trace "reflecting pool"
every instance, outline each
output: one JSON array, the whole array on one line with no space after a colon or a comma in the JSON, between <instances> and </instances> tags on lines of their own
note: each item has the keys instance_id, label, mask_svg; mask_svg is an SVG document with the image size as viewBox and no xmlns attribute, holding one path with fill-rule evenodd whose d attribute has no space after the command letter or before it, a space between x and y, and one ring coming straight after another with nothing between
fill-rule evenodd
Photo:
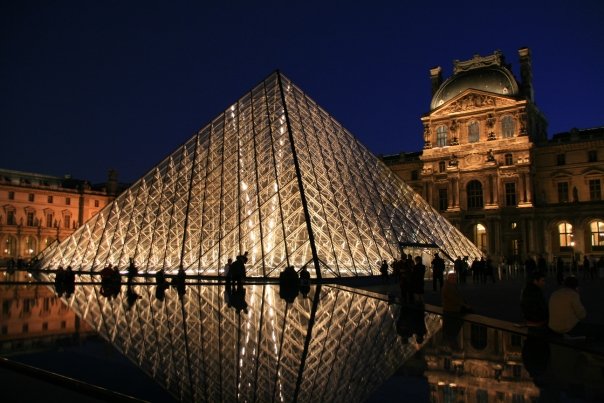
<instances>
[{"instance_id":1,"label":"reflecting pool","mask_svg":"<svg viewBox=\"0 0 604 403\"><path fill-rule=\"evenodd\" d=\"M340 285L314 285L303 291L280 288L278 284L246 284L240 287L189 281L182 297L171 286L159 300L154 280L142 278L128 288L124 283L116 299L102 296L99 284L77 285L74 295L58 299L50 287L27 283L26 273L17 273L23 277L3 277L18 284L2 285L1 353L10 359L50 370L140 398L158 401L402 401L459 401L548 401L571 398L575 401L596 401L604 398L604 358L599 354L476 323L454 322L416 306L399 306L385 296ZM66 357L66 351L80 356L64 368L57 364ZM130 376L131 389L123 389L118 383ZM154 382L168 393L149 391Z\"/></svg>"}]
</instances>

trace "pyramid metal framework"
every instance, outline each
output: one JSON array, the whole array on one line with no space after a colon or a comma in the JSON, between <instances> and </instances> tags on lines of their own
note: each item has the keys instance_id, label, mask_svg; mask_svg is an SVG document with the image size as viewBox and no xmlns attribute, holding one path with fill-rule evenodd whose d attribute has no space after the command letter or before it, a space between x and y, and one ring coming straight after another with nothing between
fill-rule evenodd
<instances>
[{"instance_id":1,"label":"pyramid metal framework","mask_svg":"<svg viewBox=\"0 0 604 403\"><path fill-rule=\"evenodd\" d=\"M246 285L244 297L247 306L244 310L227 294L225 286L187 286L186 296L180 299L173 290L167 293L165 301L161 302L155 298L155 284L133 286L142 297L129 309L123 292L118 299L110 300L100 295L99 288L91 285L78 286L74 295L66 302L116 348L180 401L237 401L362 402L406 361L418 351L414 339L404 339L397 334L396 327L401 308L373 294L341 287L313 286L307 298L298 297L292 304L280 299L277 285ZM441 326L441 316L420 311L420 320L425 322L425 340L429 340Z\"/></svg>"},{"instance_id":2,"label":"pyramid metal framework","mask_svg":"<svg viewBox=\"0 0 604 403\"><path fill-rule=\"evenodd\" d=\"M218 275L228 259L249 250L247 272L249 276L274 277L286 266L308 266L314 277L330 277L378 274L379 262L400 257L399 243L434 244L453 259L458 256L480 257L480 251L453 226L398 177L334 119L281 73L275 72L233 104L64 241L44 254L42 268L71 267L97 271L109 264L125 269L131 257L139 269L152 272L162 268L169 272L180 268L203 275Z\"/></svg>"}]
</instances>

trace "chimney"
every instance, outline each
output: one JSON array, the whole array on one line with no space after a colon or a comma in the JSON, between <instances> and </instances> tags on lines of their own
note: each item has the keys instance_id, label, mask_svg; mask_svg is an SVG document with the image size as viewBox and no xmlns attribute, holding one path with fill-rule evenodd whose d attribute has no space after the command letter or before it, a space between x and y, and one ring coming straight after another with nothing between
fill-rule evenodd
<instances>
[{"instance_id":1,"label":"chimney","mask_svg":"<svg viewBox=\"0 0 604 403\"><path fill-rule=\"evenodd\" d=\"M116 170L110 169L108 173L108 180L106 186L107 191L108 195L114 196L117 195L118 187L118 174Z\"/></svg>"},{"instance_id":2,"label":"chimney","mask_svg":"<svg viewBox=\"0 0 604 403\"><path fill-rule=\"evenodd\" d=\"M439 88L442 83L442 67L438 66L431 69L430 70L430 74L432 90L431 94L432 94L433 97L434 95Z\"/></svg>"},{"instance_id":3,"label":"chimney","mask_svg":"<svg viewBox=\"0 0 604 403\"><path fill-rule=\"evenodd\" d=\"M532 73L531 58L530 49L526 47L518 49L518 52L520 59L521 90L525 98L530 101L534 103L534 95L532 83Z\"/></svg>"}]
</instances>

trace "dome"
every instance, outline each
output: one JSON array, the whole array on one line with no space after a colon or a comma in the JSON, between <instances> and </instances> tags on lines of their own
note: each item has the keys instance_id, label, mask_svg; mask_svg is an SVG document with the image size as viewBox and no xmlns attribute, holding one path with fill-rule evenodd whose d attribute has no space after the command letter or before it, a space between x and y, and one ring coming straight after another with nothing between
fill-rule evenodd
<instances>
[{"instance_id":1,"label":"dome","mask_svg":"<svg viewBox=\"0 0 604 403\"><path fill-rule=\"evenodd\" d=\"M456 74L445 81L436 92L432 99L431 106L432 111L464 91L470 88L507 96L516 96L519 92L518 85L512 74L507 70L498 66L488 66L490 67L477 68L462 72Z\"/></svg>"}]
</instances>

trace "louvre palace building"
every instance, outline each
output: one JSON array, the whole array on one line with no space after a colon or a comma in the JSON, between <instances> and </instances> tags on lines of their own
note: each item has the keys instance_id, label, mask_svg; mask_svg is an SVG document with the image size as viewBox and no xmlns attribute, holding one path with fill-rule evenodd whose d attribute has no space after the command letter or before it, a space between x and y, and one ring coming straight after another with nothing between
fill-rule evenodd
<instances>
[{"instance_id":1,"label":"louvre palace building","mask_svg":"<svg viewBox=\"0 0 604 403\"><path fill-rule=\"evenodd\" d=\"M518 50L520 79L516 78L501 52L497 51L487 56L476 56L466 61L454 61L453 76L443 80L441 66L430 70L432 97L428 113L422 116L424 144L422 151L381 156L382 160L410 186L496 262L507 261L521 262L529 256L543 255L549 262L560 255L567 264L574 257L581 263L585 255L595 260L604 255L604 203L602 199L602 182L604 178L604 128L575 129L547 138L547 119L536 106L532 82L531 55L527 47Z\"/></svg>"}]
</instances>

